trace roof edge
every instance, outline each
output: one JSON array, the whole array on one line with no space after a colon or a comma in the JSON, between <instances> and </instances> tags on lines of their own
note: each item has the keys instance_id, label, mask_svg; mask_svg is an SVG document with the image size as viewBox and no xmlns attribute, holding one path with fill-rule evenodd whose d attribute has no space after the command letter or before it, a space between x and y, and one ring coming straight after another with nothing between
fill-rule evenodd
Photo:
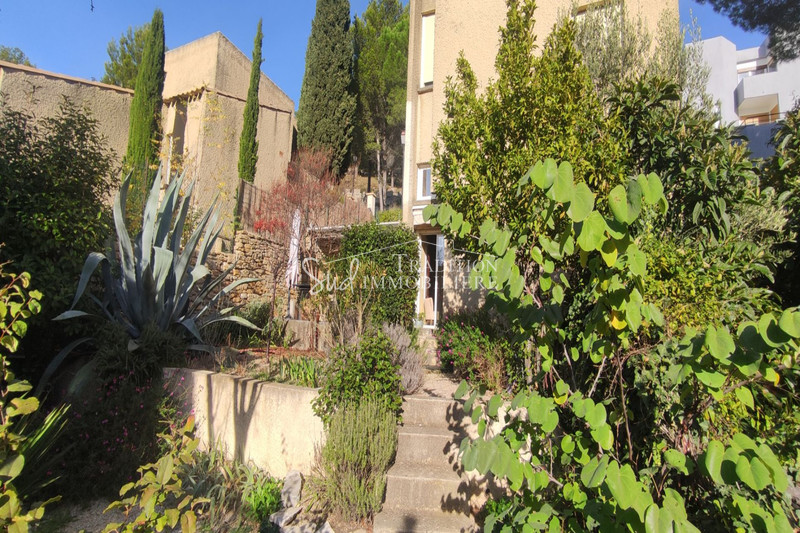
<instances>
[{"instance_id":1,"label":"roof edge","mask_svg":"<svg viewBox=\"0 0 800 533\"><path fill-rule=\"evenodd\" d=\"M53 72L0 60L0 68L16 70L44 76L52 78L59 79L70 82L93 86L100 88L111 90L132 95L135 94L133 90L113 85Z\"/></svg>"}]
</instances>

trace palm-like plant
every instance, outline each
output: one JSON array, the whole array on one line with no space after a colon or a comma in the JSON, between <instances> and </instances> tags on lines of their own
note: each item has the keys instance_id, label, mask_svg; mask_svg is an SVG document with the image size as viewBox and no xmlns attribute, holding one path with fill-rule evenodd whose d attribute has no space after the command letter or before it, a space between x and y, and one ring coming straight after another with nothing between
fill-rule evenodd
<instances>
[{"instance_id":1,"label":"palm-like plant","mask_svg":"<svg viewBox=\"0 0 800 533\"><path fill-rule=\"evenodd\" d=\"M178 327L184 328L196 342L194 348L207 348L199 331L205 326L220 321L232 321L248 327L257 328L242 318L231 314L233 307L219 310L220 300L238 286L257 280L251 278L237 280L223 287L223 282L235 265L214 278L205 264L222 229L216 198L182 246L182 239L187 220L194 183L189 184L185 193L181 194L184 174L171 182L159 202L161 175L160 169L150 190L142 218L142 229L132 241L125 223L125 208L130 176L125 179L115 199L113 210L118 257L93 251L86 259L71 308L55 318L61 320L93 315L74 308L84 294L94 272L101 266L105 292L102 300L89 294L105 317L124 326L131 338L133 349L145 326L152 324L164 331ZM77 344L88 339L81 339L68 347L50 365L53 371Z\"/></svg>"}]
</instances>

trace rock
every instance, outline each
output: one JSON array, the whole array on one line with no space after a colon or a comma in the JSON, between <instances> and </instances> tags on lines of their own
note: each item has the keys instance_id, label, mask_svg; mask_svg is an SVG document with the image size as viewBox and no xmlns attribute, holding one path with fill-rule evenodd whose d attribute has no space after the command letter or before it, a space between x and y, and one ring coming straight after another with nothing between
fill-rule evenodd
<instances>
[{"instance_id":1,"label":"rock","mask_svg":"<svg viewBox=\"0 0 800 533\"><path fill-rule=\"evenodd\" d=\"M303 484L303 476L299 471L293 470L286 475L281 493L281 500L284 508L294 507L298 505L300 501Z\"/></svg>"},{"instance_id":2,"label":"rock","mask_svg":"<svg viewBox=\"0 0 800 533\"><path fill-rule=\"evenodd\" d=\"M317 533L317 525L311 522L304 522L300 524L294 524L290 526L285 528L281 528L281 533Z\"/></svg>"},{"instance_id":3,"label":"rock","mask_svg":"<svg viewBox=\"0 0 800 533\"><path fill-rule=\"evenodd\" d=\"M333 529L327 521L317 530L317 533L335 533Z\"/></svg>"},{"instance_id":4,"label":"rock","mask_svg":"<svg viewBox=\"0 0 800 533\"><path fill-rule=\"evenodd\" d=\"M289 507L275 513L270 516L270 522L280 527L282 531L287 526L293 521L302 510L302 507L298 506L292 506L294 507Z\"/></svg>"}]
</instances>

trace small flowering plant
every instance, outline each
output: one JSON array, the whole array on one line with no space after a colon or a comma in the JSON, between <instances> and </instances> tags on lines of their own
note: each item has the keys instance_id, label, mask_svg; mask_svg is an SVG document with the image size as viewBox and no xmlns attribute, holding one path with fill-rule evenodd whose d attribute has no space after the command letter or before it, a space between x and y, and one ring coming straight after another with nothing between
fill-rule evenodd
<instances>
[{"instance_id":1,"label":"small flowering plant","mask_svg":"<svg viewBox=\"0 0 800 533\"><path fill-rule=\"evenodd\" d=\"M121 499L110 504L106 510L119 509L124 511L126 518L125 522L108 524L103 532L133 533L137 532L162 531L166 528L173 529L179 525L182 533L192 533L196 531L199 507L209 501L204 498L198 498L186 493L183 488L180 476L184 469L194 463L195 459L194 453L200 441L194 435L195 424L194 416L189 416L180 430L159 436L168 444L168 450L158 461L143 466L138 469L140 480L123 485L120 491Z\"/></svg>"}]
</instances>

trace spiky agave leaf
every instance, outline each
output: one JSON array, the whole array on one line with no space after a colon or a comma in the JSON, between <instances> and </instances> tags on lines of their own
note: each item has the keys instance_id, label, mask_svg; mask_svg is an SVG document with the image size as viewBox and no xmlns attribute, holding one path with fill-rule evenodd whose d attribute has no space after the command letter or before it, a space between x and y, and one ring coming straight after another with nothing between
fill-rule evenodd
<instances>
[{"instance_id":1,"label":"spiky agave leaf","mask_svg":"<svg viewBox=\"0 0 800 533\"><path fill-rule=\"evenodd\" d=\"M213 291L220 287L233 268L228 269L213 279L209 279L211 272L205 264L223 227L221 223L217 197L201 218L183 247L181 242L189 212L194 183L189 184L184 195L180 195L185 173L172 181L161 196L161 171L159 170L147 198L142 217L142 229L132 241L125 222L125 206L129 188L130 174L123 182L115 199L113 210L119 258L119 274L114 276L111 269L112 259L101 253L90 253L84 266L73 303L69 310L58 316L59 320L87 316L85 312L74 309L84 294L93 273L101 265L106 292L102 302L92 296L93 301L101 307L105 315L124 325L132 338L136 339L147 324L152 323L163 331L180 324L199 342L204 343L199 331L204 325L223 320L231 321L258 330L248 321L219 312L210 312L219 301L237 287L257 280L250 278L236 281L226 286L213 296Z\"/></svg>"}]
</instances>

